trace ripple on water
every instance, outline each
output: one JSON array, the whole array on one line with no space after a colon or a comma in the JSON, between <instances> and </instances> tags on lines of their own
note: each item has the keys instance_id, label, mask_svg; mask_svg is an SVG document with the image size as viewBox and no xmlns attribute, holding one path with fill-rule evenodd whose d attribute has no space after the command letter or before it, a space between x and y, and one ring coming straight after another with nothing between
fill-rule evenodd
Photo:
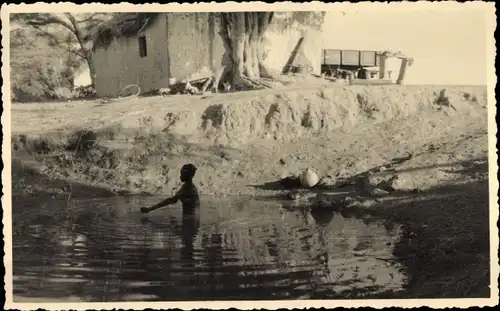
<instances>
[{"instance_id":1,"label":"ripple on water","mask_svg":"<svg viewBox=\"0 0 500 311\"><path fill-rule=\"evenodd\" d=\"M48 301L77 298L83 301L245 299L273 299L342 298L364 293L375 293L387 290L400 290L406 280L401 268L393 259L392 248L399 236L399 231L377 222L344 217L339 214L313 214L303 211L282 211L276 203L238 199L203 199L201 212L197 217L183 218L179 206L161 209L145 217L137 211L138 207L156 202L150 198L112 198L108 199L72 201L69 207L66 202L44 204L44 214L50 217L16 218L15 225L19 226L14 235L14 294L17 299L41 299ZM59 215L63 207L67 221L50 221Z\"/></svg>"}]
</instances>

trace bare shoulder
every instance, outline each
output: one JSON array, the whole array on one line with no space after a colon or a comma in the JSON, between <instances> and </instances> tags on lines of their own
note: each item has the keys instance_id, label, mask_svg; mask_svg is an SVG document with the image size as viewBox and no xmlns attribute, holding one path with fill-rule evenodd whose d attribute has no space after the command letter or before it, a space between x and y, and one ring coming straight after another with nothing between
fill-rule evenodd
<instances>
[{"instance_id":1,"label":"bare shoulder","mask_svg":"<svg viewBox=\"0 0 500 311\"><path fill-rule=\"evenodd\" d=\"M192 183L184 183L178 191L176 195L179 197L185 197L198 196L198 190L196 186Z\"/></svg>"}]
</instances>

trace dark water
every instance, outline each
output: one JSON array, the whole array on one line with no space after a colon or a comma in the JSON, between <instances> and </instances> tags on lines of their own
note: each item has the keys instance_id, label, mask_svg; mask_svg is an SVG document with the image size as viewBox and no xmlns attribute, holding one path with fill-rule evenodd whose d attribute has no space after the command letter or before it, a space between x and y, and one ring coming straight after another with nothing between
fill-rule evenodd
<instances>
[{"instance_id":1,"label":"dark water","mask_svg":"<svg viewBox=\"0 0 500 311\"><path fill-rule=\"evenodd\" d=\"M348 218L338 214L282 210L278 202L251 201L244 199L203 199L200 214L190 218L182 218L181 207L177 205L155 211L145 218L138 211L139 206L156 203L158 198L113 198L67 202L62 200L21 206L14 204L13 244L14 298L18 301L35 298L44 301L216 300L259 299L311 299L358 298L367 293L401 289L406 279L400 266L393 260L392 249L399 236L399 229L375 220Z\"/></svg>"}]
</instances>

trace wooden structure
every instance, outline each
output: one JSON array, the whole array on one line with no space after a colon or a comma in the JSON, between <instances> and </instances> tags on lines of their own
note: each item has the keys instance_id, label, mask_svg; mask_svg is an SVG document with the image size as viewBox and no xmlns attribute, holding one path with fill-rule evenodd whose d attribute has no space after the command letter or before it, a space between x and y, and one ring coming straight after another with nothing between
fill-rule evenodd
<instances>
[{"instance_id":1,"label":"wooden structure","mask_svg":"<svg viewBox=\"0 0 500 311\"><path fill-rule=\"evenodd\" d=\"M380 61L379 65L380 71L380 78L383 79L385 78L386 66L386 60L390 57L398 58L401 60L401 64L399 73L396 84L401 84L403 83L406 72L406 70L408 67L413 65L414 59L407 56L400 52L397 52L385 51L383 52L379 52L379 57Z\"/></svg>"},{"instance_id":2,"label":"wooden structure","mask_svg":"<svg viewBox=\"0 0 500 311\"><path fill-rule=\"evenodd\" d=\"M402 85L407 67L412 65L413 59L407 57L399 52L395 53L388 51L382 51L343 50L327 49L322 50L321 74L337 78L349 79L351 84L391 84L392 80L387 80L385 75L386 71L386 62L389 57L396 57L401 59L401 65L398 78L396 83ZM366 80L364 81L356 81L358 80Z\"/></svg>"},{"instance_id":3,"label":"wooden structure","mask_svg":"<svg viewBox=\"0 0 500 311\"><path fill-rule=\"evenodd\" d=\"M305 38L304 37L300 37L295 47L283 68L282 73L285 74L292 72L300 74L306 74L310 73L313 69L312 64L309 59L306 55L304 50L304 46L303 42Z\"/></svg>"}]
</instances>

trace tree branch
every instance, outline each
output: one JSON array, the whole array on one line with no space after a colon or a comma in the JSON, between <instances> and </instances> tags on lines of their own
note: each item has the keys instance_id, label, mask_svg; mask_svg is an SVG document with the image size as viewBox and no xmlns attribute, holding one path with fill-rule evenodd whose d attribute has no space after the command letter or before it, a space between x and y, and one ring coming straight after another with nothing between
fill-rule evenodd
<instances>
[{"instance_id":1,"label":"tree branch","mask_svg":"<svg viewBox=\"0 0 500 311\"><path fill-rule=\"evenodd\" d=\"M72 32L73 34L75 31L71 24L56 16L52 15L43 20L39 19L35 19L26 21L28 25L36 27L37 26L46 26L52 24L58 24L66 28Z\"/></svg>"},{"instance_id":2,"label":"tree branch","mask_svg":"<svg viewBox=\"0 0 500 311\"><path fill-rule=\"evenodd\" d=\"M70 13L64 13L64 14L68 19L73 27L76 29L76 25L77 23L75 17Z\"/></svg>"},{"instance_id":3,"label":"tree branch","mask_svg":"<svg viewBox=\"0 0 500 311\"><path fill-rule=\"evenodd\" d=\"M83 59L86 59L86 56L83 54L79 52L74 50L70 50L70 52L74 54Z\"/></svg>"},{"instance_id":4,"label":"tree branch","mask_svg":"<svg viewBox=\"0 0 500 311\"><path fill-rule=\"evenodd\" d=\"M102 16L102 17L106 16L106 13L93 13L88 17L84 19L79 20L79 23L90 23L101 22L105 19L101 18L95 18L98 16Z\"/></svg>"},{"instance_id":5,"label":"tree branch","mask_svg":"<svg viewBox=\"0 0 500 311\"><path fill-rule=\"evenodd\" d=\"M83 41L83 37L81 32L77 24L77 22L74 16L70 13L64 13L70 22L74 29L74 34L83 52L83 57L88 63L89 61L89 52L85 47L85 42ZM89 65L90 67L90 62Z\"/></svg>"}]
</instances>

